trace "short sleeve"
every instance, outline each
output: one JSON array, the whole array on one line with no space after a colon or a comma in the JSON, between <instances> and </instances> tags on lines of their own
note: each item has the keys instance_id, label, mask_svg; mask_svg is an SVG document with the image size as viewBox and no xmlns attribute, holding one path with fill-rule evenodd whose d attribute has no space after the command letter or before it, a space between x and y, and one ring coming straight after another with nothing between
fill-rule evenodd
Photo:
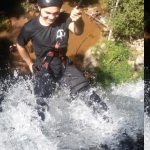
<instances>
[{"instance_id":1,"label":"short sleeve","mask_svg":"<svg viewBox=\"0 0 150 150\"><path fill-rule=\"evenodd\" d=\"M28 45L27 44L30 40L30 32L26 30L26 26L24 25L21 30L17 38L17 43L22 46Z\"/></svg>"},{"instance_id":2,"label":"short sleeve","mask_svg":"<svg viewBox=\"0 0 150 150\"><path fill-rule=\"evenodd\" d=\"M66 27L68 28L69 25L72 21L70 17L70 15L69 15L66 21Z\"/></svg>"}]
</instances>

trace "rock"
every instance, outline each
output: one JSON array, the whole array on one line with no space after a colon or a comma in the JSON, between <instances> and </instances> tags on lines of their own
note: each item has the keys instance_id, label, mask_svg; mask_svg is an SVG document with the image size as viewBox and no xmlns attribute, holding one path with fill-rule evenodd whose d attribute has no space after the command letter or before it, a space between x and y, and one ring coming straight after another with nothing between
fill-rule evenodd
<instances>
[{"instance_id":1,"label":"rock","mask_svg":"<svg viewBox=\"0 0 150 150\"><path fill-rule=\"evenodd\" d=\"M144 50L144 46L143 48L141 47L136 47L136 50L139 54L143 52Z\"/></svg>"},{"instance_id":2,"label":"rock","mask_svg":"<svg viewBox=\"0 0 150 150\"><path fill-rule=\"evenodd\" d=\"M144 64L144 58L140 55L139 54L136 60L136 65Z\"/></svg>"},{"instance_id":3,"label":"rock","mask_svg":"<svg viewBox=\"0 0 150 150\"><path fill-rule=\"evenodd\" d=\"M136 58L136 62L135 65L136 63L136 68L139 70L144 68L144 57L141 56L143 55L138 55L137 60Z\"/></svg>"},{"instance_id":4,"label":"rock","mask_svg":"<svg viewBox=\"0 0 150 150\"><path fill-rule=\"evenodd\" d=\"M140 55L144 50L144 39L137 39L139 40L135 40L129 43L130 42L127 43L132 49L133 47L135 51L136 50Z\"/></svg>"},{"instance_id":5,"label":"rock","mask_svg":"<svg viewBox=\"0 0 150 150\"><path fill-rule=\"evenodd\" d=\"M92 49L90 49L86 51L83 62L84 66L87 70L94 71L94 69L97 65L97 63L96 56L91 55L93 54Z\"/></svg>"},{"instance_id":6,"label":"rock","mask_svg":"<svg viewBox=\"0 0 150 150\"><path fill-rule=\"evenodd\" d=\"M100 13L97 7L92 7L91 9L89 6L86 12L88 15L99 15Z\"/></svg>"},{"instance_id":7,"label":"rock","mask_svg":"<svg viewBox=\"0 0 150 150\"><path fill-rule=\"evenodd\" d=\"M134 78L138 76L139 74L136 70L133 75Z\"/></svg>"}]
</instances>

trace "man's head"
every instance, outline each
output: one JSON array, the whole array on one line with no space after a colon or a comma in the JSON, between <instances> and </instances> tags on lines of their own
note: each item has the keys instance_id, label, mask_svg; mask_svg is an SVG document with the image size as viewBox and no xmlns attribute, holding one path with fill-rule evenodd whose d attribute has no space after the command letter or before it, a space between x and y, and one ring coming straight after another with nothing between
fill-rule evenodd
<instances>
[{"instance_id":1,"label":"man's head","mask_svg":"<svg viewBox=\"0 0 150 150\"><path fill-rule=\"evenodd\" d=\"M61 5L62 7L63 0L37 0L38 5L40 12L41 17L44 24L46 23L48 25L52 24L59 16L60 12Z\"/></svg>"}]
</instances>

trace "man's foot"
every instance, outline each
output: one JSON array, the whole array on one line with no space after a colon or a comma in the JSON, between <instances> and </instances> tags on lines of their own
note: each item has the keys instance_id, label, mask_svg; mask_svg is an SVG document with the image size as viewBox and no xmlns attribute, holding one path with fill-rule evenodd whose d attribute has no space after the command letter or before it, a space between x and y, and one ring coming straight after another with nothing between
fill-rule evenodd
<instances>
[{"instance_id":1,"label":"man's foot","mask_svg":"<svg viewBox=\"0 0 150 150\"><path fill-rule=\"evenodd\" d=\"M98 106L96 107L105 111L109 110L108 109L108 108L105 102L100 99L99 95L96 94L94 90L92 94L90 97L91 103L96 103L94 104Z\"/></svg>"},{"instance_id":2,"label":"man's foot","mask_svg":"<svg viewBox=\"0 0 150 150\"><path fill-rule=\"evenodd\" d=\"M43 111L39 111L39 109L37 112L39 116L40 116L42 121L46 120L45 119L45 115Z\"/></svg>"},{"instance_id":3,"label":"man's foot","mask_svg":"<svg viewBox=\"0 0 150 150\"><path fill-rule=\"evenodd\" d=\"M36 103L41 106L46 106L47 108L47 110L49 110L49 106L48 105L44 100L43 98L38 98L37 100L36 98Z\"/></svg>"},{"instance_id":4,"label":"man's foot","mask_svg":"<svg viewBox=\"0 0 150 150\"><path fill-rule=\"evenodd\" d=\"M0 112L4 111L3 110L1 104L0 105Z\"/></svg>"},{"instance_id":5,"label":"man's foot","mask_svg":"<svg viewBox=\"0 0 150 150\"><path fill-rule=\"evenodd\" d=\"M40 116L42 121L46 120L45 119L45 111L48 111L49 110L49 106L48 105L44 100L43 98L39 98L35 100L37 101L35 102L39 105L36 107L39 117Z\"/></svg>"}]
</instances>

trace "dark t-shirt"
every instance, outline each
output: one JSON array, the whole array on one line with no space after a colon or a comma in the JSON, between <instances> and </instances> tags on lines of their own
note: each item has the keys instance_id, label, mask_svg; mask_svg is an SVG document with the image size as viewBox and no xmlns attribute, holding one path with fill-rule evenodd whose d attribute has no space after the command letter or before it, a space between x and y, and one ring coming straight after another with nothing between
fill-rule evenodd
<instances>
[{"instance_id":1,"label":"dark t-shirt","mask_svg":"<svg viewBox=\"0 0 150 150\"><path fill-rule=\"evenodd\" d=\"M55 44L58 43L60 48L63 49L64 53L66 53L68 44L69 33L68 26L70 23L71 22L70 15L66 13L60 13L60 16L56 19L54 23L49 26L44 26L40 24L39 20L39 16L36 17L32 19L23 26L17 39L17 43L22 46L24 46L31 40L33 45L34 51L37 58L37 59L45 56L46 53L51 50L55 48Z\"/></svg>"}]
</instances>

